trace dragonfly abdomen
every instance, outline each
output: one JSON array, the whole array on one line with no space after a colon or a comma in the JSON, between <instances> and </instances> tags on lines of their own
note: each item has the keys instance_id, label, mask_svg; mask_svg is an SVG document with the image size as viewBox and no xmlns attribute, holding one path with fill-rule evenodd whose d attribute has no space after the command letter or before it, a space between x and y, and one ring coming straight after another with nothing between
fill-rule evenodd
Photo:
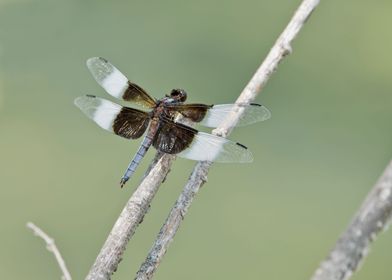
<instances>
[{"instance_id":1,"label":"dragonfly abdomen","mask_svg":"<svg viewBox=\"0 0 392 280\"><path fill-rule=\"evenodd\" d=\"M128 166L128 167L126 171L120 182L121 187L130 179L133 174L143 158L150 147L152 143L153 138L148 135L146 135L143 140L137 152Z\"/></svg>"}]
</instances>

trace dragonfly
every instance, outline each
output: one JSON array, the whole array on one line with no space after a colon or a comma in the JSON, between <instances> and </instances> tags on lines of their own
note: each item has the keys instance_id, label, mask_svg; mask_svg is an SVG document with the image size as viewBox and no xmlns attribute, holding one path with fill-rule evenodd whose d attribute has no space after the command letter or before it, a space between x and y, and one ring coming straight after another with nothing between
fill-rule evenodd
<instances>
[{"instance_id":1,"label":"dragonfly","mask_svg":"<svg viewBox=\"0 0 392 280\"><path fill-rule=\"evenodd\" d=\"M241 107L245 112L239 120L236 126L245 125L266 120L271 116L270 111L262 105L253 103L247 104L232 104L210 105L197 103L185 104L188 95L184 89L173 89L161 99L156 99L148 94L144 89L132 82L107 60L101 57L94 57L87 60L87 66L97 83L110 95L121 100L129 102L149 111L141 110L131 107L122 106L94 95L88 95L77 97L74 102L77 107L100 127L126 139L137 139L145 135L138 150L129 164L120 182L121 188L129 180L151 146L155 147L158 151L169 154L174 154L180 157L198 161L227 162L235 162L244 163L253 161L253 156L247 147L239 143L212 134L201 132L188 125L190 121L204 126L213 128L222 123L229 113Z\"/></svg>"}]
</instances>

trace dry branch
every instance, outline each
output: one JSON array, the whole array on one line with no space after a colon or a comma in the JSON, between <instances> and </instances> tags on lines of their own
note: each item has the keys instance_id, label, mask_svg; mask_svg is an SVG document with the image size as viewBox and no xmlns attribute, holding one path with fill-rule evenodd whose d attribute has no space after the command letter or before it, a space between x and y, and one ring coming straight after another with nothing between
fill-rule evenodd
<instances>
[{"instance_id":1,"label":"dry branch","mask_svg":"<svg viewBox=\"0 0 392 280\"><path fill-rule=\"evenodd\" d=\"M150 166L147 174L132 195L125 206L116 222L88 274L86 279L93 280L110 279L111 275L115 272L126 248L127 243L133 235L137 227L142 221L144 216L147 212L151 202L157 192L160 185L164 180L175 157L172 155L158 153L152 164Z\"/></svg>"},{"instance_id":2,"label":"dry branch","mask_svg":"<svg viewBox=\"0 0 392 280\"><path fill-rule=\"evenodd\" d=\"M342 280L349 279L353 273L357 270L361 262L366 256L370 248L371 242L374 241L378 233L387 228L392 218L392 161L391 161L378 181L371 190L349 226L339 239L335 247L330 253L326 260L322 262L311 279L314 280Z\"/></svg>"},{"instance_id":3,"label":"dry branch","mask_svg":"<svg viewBox=\"0 0 392 280\"><path fill-rule=\"evenodd\" d=\"M63 274L62 277L63 280L71 280L71 276L66 266L65 262L60 253L53 239L50 237L41 229L33 223L29 222L25 225L30 229L31 229L36 236L38 236L44 240L46 244L46 248L51 252L53 253L58 264Z\"/></svg>"},{"instance_id":4,"label":"dry branch","mask_svg":"<svg viewBox=\"0 0 392 280\"><path fill-rule=\"evenodd\" d=\"M161 229L150 252L138 272L135 279L151 279L166 252L191 204L193 199L206 179L211 162L199 162L195 167L183 191L177 200L164 224ZM304 0L299 7L292 18L289 23L272 48L266 58L242 92L236 102L239 103L249 103L253 101L259 92L264 86L282 59L292 51L291 43L303 26L319 2L319 0ZM225 137L229 135L232 130L243 113L243 109L238 108L237 112L232 112L222 124L218 128L213 131L213 134Z\"/></svg>"}]
</instances>

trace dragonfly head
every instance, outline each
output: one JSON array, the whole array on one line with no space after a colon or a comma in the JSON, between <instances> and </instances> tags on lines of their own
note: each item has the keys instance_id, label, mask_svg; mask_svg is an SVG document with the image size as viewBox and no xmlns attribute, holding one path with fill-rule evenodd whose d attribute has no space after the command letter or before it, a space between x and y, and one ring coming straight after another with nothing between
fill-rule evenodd
<instances>
[{"instance_id":1,"label":"dragonfly head","mask_svg":"<svg viewBox=\"0 0 392 280\"><path fill-rule=\"evenodd\" d=\"M170 94L170 97L177 101L181 102L185 102L185 101L187 97L187 92L186 94L185 90L181 89L173 89Z\"/></svg>"}]
</instances>

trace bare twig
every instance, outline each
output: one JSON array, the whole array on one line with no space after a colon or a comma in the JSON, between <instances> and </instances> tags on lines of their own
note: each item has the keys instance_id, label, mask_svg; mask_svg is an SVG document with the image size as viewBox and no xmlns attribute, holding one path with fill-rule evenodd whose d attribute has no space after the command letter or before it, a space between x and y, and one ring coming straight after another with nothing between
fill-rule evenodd
<instances>
[{"instance_id":1,"label":"bare twig","mask_svg":"<svg viewBox=\"0 0 392 280\"><path fill-rule=\"evenodd\" d=\"M176 233L193 199L206 179L211 162L199 162L195 167L190 178L183 191L177 200L164 224L161 229L150 252L138 272L135 279L151 279ZM266 58L237 99L236 103L248 103L252 102L268 80L277 67L281 60L292 51L291 43L305 23L308 18L319 2L319 0L304 0L283 32L278 39ZM243 109L239 108L230 115L218 128L213 131L214 134L226 137L232 130L243 113Z\"/></svg>"},{"instance_id":2,"label":"bare twig","mask_svg":"<svg viewBox=\"0 0 392 280\"><path fill-rule=\"evenodd\" d=\"M47 250L54 254L56 260L63 274L62 277L63 280L71 280L71 276L67 268L64 260L55 244L54 240L50 237L41 229L33 223L29 221L26 225L28 228L32 230L34 234L40 237L45 241Z\"/></svg>"},{"instance_id":3,"label":"bare twig","mask_svg":"<svg viewBox=\"0 0 392 280\"><path fill-rule=\"evenodd\" d=\"M342 234L334 248L330 253L326 260L322 262L311 279L314 280L340 280L349 279L353 273L357 270L361 262L366 256L372 242L382 230L386 230L392 219L392 161L391 161L378 181L371 190L345 232Z\"/></svg>"},{"instance_id":4,"label":"bare twig","mask_svg":"<svg viewBox=\"0 0 392 280\"><path fill-rule=\"evenodd\" d=\"M128 201L116 222L88 274L86 279L93 280L110 279L111 275L115 272L126 248L127 243L133 235L137 227L142 221L144 216L147 212L151 202L157 192L160 185L165 178L175 157L175 156L166 154L158 153L152 164L149 168L148 173L134 192Z\"/></svg>"}]
</instances>

